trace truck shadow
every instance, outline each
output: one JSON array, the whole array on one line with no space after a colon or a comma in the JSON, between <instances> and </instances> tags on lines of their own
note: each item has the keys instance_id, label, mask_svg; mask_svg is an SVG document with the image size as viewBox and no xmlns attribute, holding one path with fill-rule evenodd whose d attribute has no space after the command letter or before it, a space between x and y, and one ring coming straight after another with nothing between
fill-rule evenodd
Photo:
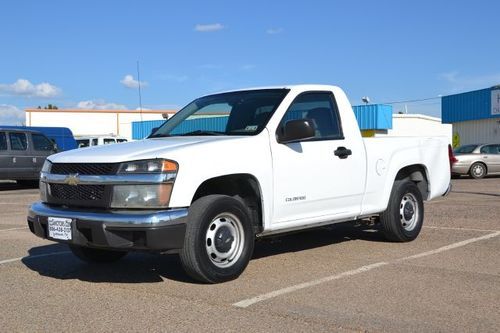
<instances>
[{"instance_id":1,"label":"truck shadow","mask_svg":"<svg viewBox=\"0 0 500 333\"><path fill-rule=\"evenodd\" d=\"M28 268L44 276L62 280L70 280L74 279L87 282L108 283L124 283L128 284L141 283L155 283L162 282L166 279L189 284L200 284L191 279L184 271L177 255L161 255L137 252L130 253L123 260L110 264L91 264L85 263L76 258L65 244L52 244L31 248L28 256L22 259L22 263ZM353 226L352 223L347 225L340 224L328 227L268 238L256 242L253 259L258 259L288 253L307 250L322 247L353 240L364 240L377 242L386 241L381 233L370 227Z\"/></svg>"},{"instance_id":2,"label":"truck shadow","mask_svg":"<svg viewBox=\"0 0 500 333\"><path fill-rule=\"evenodd\" d=\"M273 237L265 238L257 242L255 247L253 259L262 258L286 253L302 251L340 243L353 240L362 240L374 242L386 242L383 233L373 226L354 226L352 222L346 222L324 227L307 230Z\"/></svg>"}]
</instances>

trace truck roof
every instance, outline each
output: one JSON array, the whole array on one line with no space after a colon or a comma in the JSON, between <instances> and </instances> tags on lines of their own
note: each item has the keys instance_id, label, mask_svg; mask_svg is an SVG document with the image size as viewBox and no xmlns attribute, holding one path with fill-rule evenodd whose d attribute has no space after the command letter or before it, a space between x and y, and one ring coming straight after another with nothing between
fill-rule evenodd
<instances>
[{"instance_id":1,"label":"truck roof","mask_svg":"<svg viewBox=\"0 0 500 333\"><path fill-rule=\"evenodd\" d=\"M306 91L308 90L312 91L317 90L335 90L340 88L338 86L321 84L297 84L295 85L285 85L267 86L255 87L236 89L221 91L204 95L207 96L222 93L230 92L245 91L254 90L275 89L281 89L302 90Z\"/></svg>"}]
</instances>

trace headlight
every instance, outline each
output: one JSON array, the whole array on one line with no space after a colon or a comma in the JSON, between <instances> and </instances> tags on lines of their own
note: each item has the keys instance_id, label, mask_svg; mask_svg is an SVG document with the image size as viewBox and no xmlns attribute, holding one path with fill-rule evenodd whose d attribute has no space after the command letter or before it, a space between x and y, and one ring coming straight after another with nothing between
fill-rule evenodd
<instances>
[{"instance_id":1,"label":"headlight","mask_svg":"<svg viewBox=\"0 0 500 333\"><path fill-rule=\"evenodd\" d=\"M177 172L177 163L169 160L156 159L154 160L148 160L127 162L121 164L118 173L121 174L138 174L161 173L173 173Z\"/></svg>"},{"instance_id":2,"label":"headlight","mask_svg":"<svg viewBox=\"0 0 500 333\"><path fill-rule=\"evenodd\" d=\"M178 169L177 163L169 160L156 159L152 160L135 161L122 163L119 168L118 174L123 175L149 174L166 175L163 183L142 185L115 185L113 188L113 195L111 205L112 208L140 208L144 209L153 208L164 208L168 206L173 185Z\"/></svg>"},{"instance_id":3,"label":"headlight","mask_svg":"<svg viewBox=\"0 0 500 333\"><path fill-rule=\"evenodd\" d=\"M164 184L152 185L114 185L113 197L111 205L112 208L163 208L167 207L169 202L173 184L169 183Z\"/></svg>"},{"instance_id":4,"label":"headlight","mask_svg":"<svg viewBox=\"0 0 500 333\"><path fill-rule=\"evenodd\" d=\"M42 167L41 172L44 172L49 173L51 169L52 163L47 159L45 159L45 161Z\"/></svg>"}]
</instances>

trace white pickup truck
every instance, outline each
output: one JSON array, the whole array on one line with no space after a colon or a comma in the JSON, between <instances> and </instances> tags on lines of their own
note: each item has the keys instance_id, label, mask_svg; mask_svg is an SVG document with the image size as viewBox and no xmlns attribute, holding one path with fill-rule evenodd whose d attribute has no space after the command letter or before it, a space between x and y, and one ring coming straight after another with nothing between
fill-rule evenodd
<instances>
[{"instance_id":1,"label":"white pickup truck","mask_svg":"<svg viewBox=\"0 0 500 333\"><path fill-rule=\"evenodd\" d=\"M388 240L402 242L411 241L417 237L423 224L424 210L423 202L446 194L450 187L450 158L447 139L438 137L404 138L377 138L363 139L349 101L341 88L325 85L299 85L234 91L201 97L189 104L158 128L146 140L64 152L50 156L43 167L40 184L41 200L30 207L28 221L30 230L40 237L67 244L79 259L91 262L109 262L117 260L133 250L155 251L161 253L179 253L182 264L188 274L198 280L211 283L223 282L238 277L251 259L256 238L340 222L368 219L379 223Z\"/></svg>"}]
</instances>

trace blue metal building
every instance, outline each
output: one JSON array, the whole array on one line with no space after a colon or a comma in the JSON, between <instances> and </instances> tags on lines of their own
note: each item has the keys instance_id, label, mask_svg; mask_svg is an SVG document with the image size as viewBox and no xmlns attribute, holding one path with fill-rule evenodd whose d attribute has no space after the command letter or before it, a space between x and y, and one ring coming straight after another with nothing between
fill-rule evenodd
<instances>
[{"instance_id":1,"label":"blue metal building","mask_svg":"<svg viewBox=\"0 0 500 333\"><path fill-rule=\"evenodd\" d=\"M392 128L392 106L379 104L370 104L366 105L353 106L353 109L360 128L365 136L370 136L377 132L381 132L385 133L387 130ZM180 128L175 130L185 132L193 129L199 128L200 123L210 122L210 128L216 131L224 131L227 121L227 116L220 116L222 117L201 118L185 121ZM161 126L166 121L162 120L151 120L153 121L132 122L132 140L139 140L148 136L154 128Z\"/></svg>"},{"instance_id":2,"label":"blue metal building","mask_svg":"<svg viewBox=\"0 0 500 333\"><path fill-rule=\"evenodd\" d=\"M453 124L453 142L454 146L477 143L500 143L500 86L494 86L494 87L442 97L441 105L442 115L442 123Z\"/></svg>"}]
</instances>

